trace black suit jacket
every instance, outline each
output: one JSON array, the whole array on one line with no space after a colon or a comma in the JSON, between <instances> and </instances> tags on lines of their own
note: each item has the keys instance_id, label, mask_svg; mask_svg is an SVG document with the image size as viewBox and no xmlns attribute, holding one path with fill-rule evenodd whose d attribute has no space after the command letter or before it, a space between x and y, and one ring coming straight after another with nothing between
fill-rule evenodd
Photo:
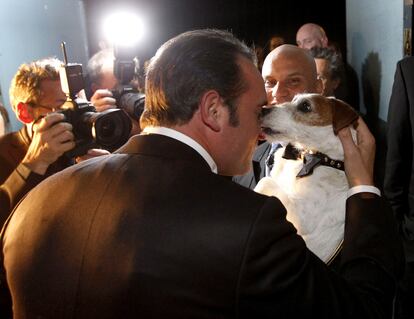
<instances>
[{"instance_id":1,"label":"black suit jacket","mask_svg":"<svg viewBox=\"0 0 414 319\"><path fill-rule=\"evenodd\" d=\"M49 166L49 167L44 175L40 175L33 172L27 167L21 163L26 154L30 144L31 140L28 134L25 125L19 131L9 133L0 137L0 227L1 227L13 208L24 195L43 180L47 177L67 167L72 164L72 160L63 156L59 158L56 162Z\"/></svg>"},{"instance_id":2,"label":"black suit jacket","mask_svg":"<svg viewBox=\"0 0 414 319\"><path fill-rule=\"evenodd\" d=\"M252 169L247 173L243 175L235 176L233 177L233 181L247 188L254 189L261 178L265 177L266 171L266 160L269 155L271 148L271 144L265 141L257 147L254 153L252 160Z\"/></svg>"},{"instance_id":3,"label":"black suit jacket","mask_svg":"<svg viewBox=\"0 0 414 319\"><path fill-rule=\"evenodd\" d=\"M401 249L389 209L379 197L363 198L362 194L348 198L345 238L341 270L342 276L330 270L308 250L294 228L285 218L286 211L278 199L258 194L212 172L202 157L190 147L171 138L159 135L143 135L132 137L119 153L85 161L52 176L33 189L13 212L2 233L3 262L13 300L15 318L285 318L377 318L389 314L394 290L394 278L400 273Z\"/></svg>"},{"instance_id":4,"label":"black suit jacket","mask_svg":"<svg viewBox=\"0 0 414 319\"><path fill-rule=\"evenodd\" d=\"M408 262L414 262L414 164L413 160L414 152L413 146L414 132L414 57L408 57L398 62L396 69L392 93L390 100L388 113L387 150L385 175L384 182L384 191L386 196L389 200L394 211L400 227L400 231L405 243L406 258Z\"/></svg>"}]
</instances>

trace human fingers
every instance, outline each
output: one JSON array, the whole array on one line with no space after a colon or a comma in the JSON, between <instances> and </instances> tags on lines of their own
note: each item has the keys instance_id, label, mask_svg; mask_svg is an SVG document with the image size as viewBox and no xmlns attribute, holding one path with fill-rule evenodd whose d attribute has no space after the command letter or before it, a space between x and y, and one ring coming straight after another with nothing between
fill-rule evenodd
<instances>
[{"instance_id":1,"label":"human fingers","mask_svg":"<svg viewBox=\"0 0 414 319\"><path fill-rule=\"evenodd\" d=\"M54 162L64 153L75 147L74 137L71 131L71 125L68 123L62 122L53 125L47 129L34 131L33 137L22 163L26 165L33 171L39 174L44 174L48 166Z\"/></svg>"},{"instance_id":2,"label":"human fingers","mask_svg":"<svg viewBox=\"0 0 414 319\"><path fill-rule=\"evenodd\" d=\"M65 118L64 114L52 112L43 117L39 120L33 125L33 131L36 132L42 132L47 130L54 125L59 122L62 122Z\"/></svg>"},{"instance_id":3,"label":"human fingers","mask_svg":"<svg viewBox=\"0 0 414 319\"><path fill-rule=\"evenodd\" d=\"M73 134L71 133L73 128L72 124L71 124L67 122L58 122L56 123L55 123L51 126L44 127L40 130L34 130L34 133L43 136L43 138L48 139L53 139L57 136L61 135L62 133L66 132L70 133L73 138Z\"/></svg>"},{"instance_id":4,"label":"human fingers","mask_svg":"<svg viewBox=\"0 0 414 319\"><path fill-rule=\"evenodd\" d=\"M372 149L370 143L356 143L354 142L350 128L346 127L338 132L338 136L342 144L344 152L344 161L345 171L350 187L361 185L373 185L373 169L375 156L371 155ZM362 127L363 134L365 134L364 129ZM369 156L363 155L365 154L369 154Z\"/></svg>"},{"instance_id":5,"label":"human fingers","mask_svg":"<svg viewBox=\"0 0 414 319\"><path fill-rule=\"evenodd\" d=\"M349 127L345 127L338 132L338 136L342 144L344 150L344 154L346 155L351 153L357 151L357 147L352 137L352 135L351 131Z\"/></svg>"},{"instance_id":6,"label":"human fingers","mask_svg":"<svg viewBox=\"0 0 414 319\"><path fill-rule=\"evenodd\" d=\"M357 139L358 145L362 145L363 144L368 146L373 149L375 153L375 139L368 127L361 117L359 117L358 120L356 129L357 135Z\"/></svg>"},{"instance_id":7,"label":"human fingers","mask_svg":"<svg viewBox=\"0 0 414 319\"><path fill-rule=\"evenodd\" d=\"M104 97L112 97L113 95L111 91L107 89L97 89L94 93L91 98L91 103L93 100L94 99L100 99Z\"/></svg>"},{"instance_id":8,"label":"human fingers","mask_svg":"<svg viewBox=\"0 0 414 319\"><path fill-rule=\"evenodd\" d=\"M96 111L101 112L102 112L108 109L112 109L117 107L116 105L116 101L114 98L110 97L106 97L95 101L93 104L95 107Z\"/></svg>"},{"instance_id":9,"label":"human fingers","mask_svg":"<svg viewBox=\"0 0 414 319\"><path fill-rule=\"evenodd\" d=\"M372 171L374 170L375 154L376 148L376 144L375 139L365 122L359 117L356 129L357 139L357 144L363 160L368 168Z\"/></svg>"},{"instance_id":10,"label":"human fingers","mask_svg":"<svg viewBox=\"0 0 414 319\"><path fill-rule=\"evenodd\" d=\"M94 93L91 98L91 102L99 112L103 111L107 109L115 106L116 102L111 91L106 89L99 89L94 92Z\"/></svg>"}]
</instances>

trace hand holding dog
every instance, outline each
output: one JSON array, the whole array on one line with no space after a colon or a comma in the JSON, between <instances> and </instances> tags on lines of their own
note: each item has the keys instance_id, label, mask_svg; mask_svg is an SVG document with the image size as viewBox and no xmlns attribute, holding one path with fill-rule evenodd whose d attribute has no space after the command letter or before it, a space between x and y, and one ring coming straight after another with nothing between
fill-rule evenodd
<instances>
[{"instance_id":1,"label":"hand holding dog","mask_svg":"<svg viewBox=\"0 0 414 319\"><path fill-rule=\"evenodd\" d=\"M350 188L351 187L362 185L367 185L374 186L373 177L375 154L375 140L364 121L360 118L358 119L356 131L357 133L356 144L352 138L351 132L349 127L343 129L338 132L338 137L340 138L344 151L344 156L345 170Z\"/></svg>"}]
</instances>

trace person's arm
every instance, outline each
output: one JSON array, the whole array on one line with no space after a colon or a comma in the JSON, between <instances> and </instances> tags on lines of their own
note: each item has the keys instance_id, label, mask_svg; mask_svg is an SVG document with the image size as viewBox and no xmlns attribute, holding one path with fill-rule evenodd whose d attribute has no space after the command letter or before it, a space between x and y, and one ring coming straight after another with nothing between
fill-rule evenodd
<instances>
[{"instance_id":1,"label":"person's arm","mask_svg":"<svg viewBox=\"0 0 414 319\"><path fill-rule=\"evenodd\" d=\"M71 125L65 122L61 122L63 118L62 114L51 113L41 119L38 123L34 125L32 141L23 159L0 186L0 224L2 225L14 207L22 197L45 178L45 174L50 164L54 163L63 153L71 149L75 146L73 134L71 131Z\"/></svg>"},{"instance_id":2,"label":"person's arm","mask_svg":"<svg viewBox=\"0 0 414 319\"><path fill-rule=\"evenodd\" d=\"M399 62L396 69L393 87L389 105L387 125L387 151L385 169L384 188L384 192L391 205L398 221L409 211L408 198L408 194L412 168L413 146L410 117L410 108L406 83L407 79L404 78L401 62Z\"/></svg>"},{"instance_id":3,"label":"person's arm","mask_svg":"<svg viewBox=\"0 0 414 319\"><path fill-rule=\"evenodd\" d=\"M27 152L21 163L26 166L32 171L40 175L44 175L49 165L53 163L62 155L75 147L74 136L72 132L72 125L67 122L62 122L64 118L64 115L60 113L49 113L37 123L33 125L33 136Z\"/></svg>"},{"instance_id":4,"label":"person's arm","mask_svg":"<svg viewBox=\"0 0 414 319\"><path fill-rule=\"evenodd\" d=\"M347 200L347 214L345 226L345 234L341 259L338 271L333 271L307 248L302 238L298 236L294 227L286 220L284 208L275 198L270 198L265 204L256 222L247 243L245 255L241 265L235 301L237 314L241 318L275 318L279 317L294 318L391 318L397 278L402 273L403 261L402 247L399 240L391 211L384 199L375 195L371 198L363 198L362 193L354 195Z\"/></svg>"},{"instance_id":5,"label":"person's arm","mask_svg":"<svg viewBox=\"0 0 414 319\"><path fill-rule=\"evenodd\" d=\"M13 208L20 200L25 194L33 188L44 179L44 176L37 174L33 172L23 164L19 164L12 172L7 179L0 186L0 228L4 223L6 219L7 219Z\"/></svg>"}]
</instances>

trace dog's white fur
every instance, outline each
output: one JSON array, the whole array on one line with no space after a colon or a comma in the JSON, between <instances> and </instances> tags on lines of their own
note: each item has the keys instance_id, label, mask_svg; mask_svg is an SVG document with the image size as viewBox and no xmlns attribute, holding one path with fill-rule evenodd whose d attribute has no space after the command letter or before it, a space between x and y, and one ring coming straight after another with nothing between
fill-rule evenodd
<instances>
[{"instance_id":1,"label":"dog's white fur","mask_svg":"<svg viewBox=\"0 0 414 319\"><path fill-rule=\"evenodd\" d=\"M345 205L348 187L348 183L344 171L325 166L317 166L311 175L299 178L296 176L303 166L302 160L289 160L282 158L285 149L284 147L275 152L274 165L269 177L262 178L254 190L267 195L278 197L287 209L287 219L293 223L305 241L308 248L325 262L329 262L342 242L344 233ZM290 143L297 148L321 152L336 160L343 160L344 156L340 139L335 135L329 114L317 114L323 112L329 112L329 107L318 108L316 103L323 103L327 98L312 94L300 94L295 97L292 102L282 104L273 108L263 119L263 125L268 142L281 142ZM303 112L297 107L306 101L310 106L311 111Z\"/></svg>"}]
</instances>

